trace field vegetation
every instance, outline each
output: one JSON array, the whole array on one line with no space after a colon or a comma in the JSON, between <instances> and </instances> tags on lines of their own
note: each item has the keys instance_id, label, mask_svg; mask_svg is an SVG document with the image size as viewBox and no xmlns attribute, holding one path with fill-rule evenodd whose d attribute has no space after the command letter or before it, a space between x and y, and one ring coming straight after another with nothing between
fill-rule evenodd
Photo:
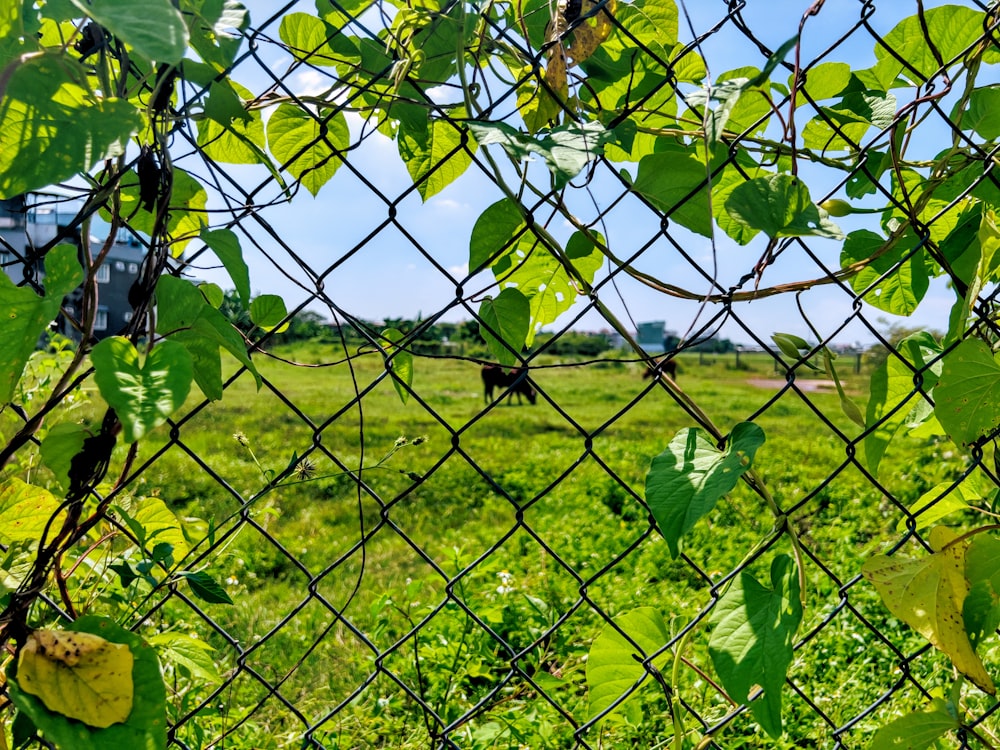
<instances>
[{"instance_id":1,"label":"field vegetation","mask_svg":"<svg viewBox=\"0 0 1000 750\"><path fill-rule=\"evenodd\" d=\"M180 517L212 521L215 539L240 529L203 563L233 598L234 606L203 606L204 619L166 601L148 622L203 634L220 672L239 676L182 728L189 747L235 726L231 747L284 747L311 724L326 747L426 747L436 731L421 720L420 700L447 725L484 699L491 707L462 729L468 747L564 747L591 716L585 670L588 650L609 619L640 607L653 607L676 634L712 601L715 588L741 562L751 541L768 535L759 497L740 487L720 503L711 521L694 527L679 559L672 559L641 498L650 461L690 419L664 389L642 376L643 364L611 359L586 366L552 357L540 360L530 373L541 394L537 406L495 404L484 413L478 365L471 361L420 357L415 364L414 397L402 408L378 358L360 357L333 367L296 367L274 357L259 364L264 381L281 385L256 396L250 377L238 378L225 401L180 417L175 441L157 433L142 448L143 478ZM768 355L698 357L681 354L678 381L700 403L711 405L725 429L753 415L769 437L757 457L778 504L787 511L811 560L806 572L811 619L802 625L803 634L832 619L801 651L790 672L788 747L809 738L820 746L830 730L813 706L838 727L873 702L900 677L885 638L903 651L919 649L919 639L893 624L870 586L854 584L862 562L895 535L896 502L909 505L933 485L960 473L963 463L946 448L900 442L893 450L925 457L885 481L894 501L874 491L848 457L848 445L859 429L842 416L831 382L804 374L788 386ZM662 690L653 684L592 731L591 741L608 747L657 746L673 734ZM708 724L729 710L704 652L708 636L704 627L692 636L680 699ZM215 688L179 670L174 720ZM271 352L286 360L308 364L337 359L328 344L303 344ZM749 714L724 732L726 746L755 746L757 728ZM845 388L863 403L868 373L846 368ZM277 488L262 492L271 473L298 466ZM364 493L343 474L363 466ZM345 700L352 704L328 723L322 717ZM874 726L865 720L855 727L860 738ZM917 666L942 661L927 653ZM355 395L372 389L358 410ZM281 684L271 697L265 685Z\"/></svg>"}]
</instances>

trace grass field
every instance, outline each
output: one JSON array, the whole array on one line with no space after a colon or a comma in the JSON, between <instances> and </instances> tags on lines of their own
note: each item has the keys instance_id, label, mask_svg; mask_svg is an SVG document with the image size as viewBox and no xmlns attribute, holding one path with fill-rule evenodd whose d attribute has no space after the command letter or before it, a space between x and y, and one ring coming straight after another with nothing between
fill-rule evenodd
<instances>
[{"instance_id":1,"label":"grass field","mask_svg":"<svg viewBox=\"0 0 1000 750\"><path fill-rule=\"evenodd\" d=\"M684 538L681 557L673 560L641 500L648 465L678 430L696 424L666 389L642 377L638 363L604 362L585 366L543 358L530 374L540 393L536 406L495 404L485 410L477 364L461 360L420 358L415 361L414 396L402 404L376 357L363 357L348 365L304 368L260 358L264 387L258 394L246 372L231 384L222 402L204 406L192 399L173 436L163 427L142 446L128 490L135 496L158 494L197 536L209 533L216 544L196 546L185 566L206 570L225 586L235 605L207 604L162 589L138 606L151 633L164 627L197 634L208 644L226 682L213 684L182 666L174 670L172 718L186 747L269 748L300 747L304 730L325 748L437 748L444 729L454 748L571 748L574 730L591 720L585 669L588 648L610 619L641 606L656 609L676 636L710 606L717 586L770 531L775 521L758 496L741 484ZM764 355L707 359L682 355L678 382L724 433L751 417L768 436L754 463L806 550L807 608L785 698L785 738L769 741L746 711L716 732L718 747L828 747L836 729L856 718L900 680L898 654L917 654L926 644L888 615L867 583L851 586L867 556L898 537L896 508L847 457L860 429L847 419L830 384L800 378L792 389ZM667 747L674 733L663 688L647 676L636 697L583 735L592 747ZM707 653L707 620L688 637L676 685L689 745L733 708L718 688ZM906 439L895 443L884 461L883 486L903 505L962 468L947 445ZM849 747L864 747L872 729L923 701L916 688L903 691L838 737ZM335 354L316 345L278 353L305 364L335 360ZM852 361L841 369L848 391L864 408L867 374L855 375ZM268 470L283 471L294 458L307 460L277 488L262 493ZM928 675L944 661L927 650L908 664L911 673ZM788 543L784 536L752 565L759 574ZM674 656L666 650L653 662L669 674Z\"/></svg>"}]
</instances>

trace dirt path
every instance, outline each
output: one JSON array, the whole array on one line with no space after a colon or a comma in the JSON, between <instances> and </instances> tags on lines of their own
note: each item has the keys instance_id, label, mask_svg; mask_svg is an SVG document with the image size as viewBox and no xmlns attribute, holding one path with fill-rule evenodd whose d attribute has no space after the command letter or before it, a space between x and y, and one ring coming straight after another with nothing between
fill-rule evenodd
<instances>
[{"instance_id":1,"label":"dirt path","mask_svg":"<svg viewBox=\"0 0 1000 750\"><path fill-rule=\"evenodd\" d=\"M801 379L795 379L795 385L802 391L806 392L829 391L836 390L833 381L825 380ZM785 379L750 379L746 381L748 385L758 388L772 390L778 390L786 385Z\"/></svg>"}]
</instances>

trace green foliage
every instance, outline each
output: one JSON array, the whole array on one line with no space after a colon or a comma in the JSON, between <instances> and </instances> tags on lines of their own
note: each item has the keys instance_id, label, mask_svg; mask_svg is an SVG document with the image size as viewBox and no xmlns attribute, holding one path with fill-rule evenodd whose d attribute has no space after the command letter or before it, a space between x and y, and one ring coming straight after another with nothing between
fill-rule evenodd
<instances>
[{"instance_id":1,"label":"green foliage","mask_svg":"<svg viewBox=\"0 0 1000 750\"><path fill-rule=\"evenodd\" d=\"M716 503L736 486L740 476L750 469L755 454L766 438L760 427L752 423L739 423L733 430L727 441L726 450L721 452L697 427L681 430L671 441L664 452L653 459L646 480L646 501L674 557L679 554L679 540L702 517L712 510Z\"/></svg>"},{"instance_id":2,"label":"green foliage","mask_svg":"<svg viewBox=\"0 0 1000 750\"><path fill-rule=\"evenodd\" d=\"M149 353L141 365L138 350L124 338L113 337L104 340L94 347L91 354L95 370L95 382L108 405L114 409L122 423L123 437L126 443L134 442L156 427L165 422L170 415L182 406L188 395L194 375L191 356L183 345L173 341L163 341Z\"/></svg>"},{"instance_id":3,"label":"green foliage","mask_svg":"<svg viewBox=\"0 0 1000 750\"><path fill-rule=\"evenodd\" d=\"M739 702L747 704L752 686L759 685L764 692L749 705L761 726L773 739L782 735L781 696L787 670L792 661L794 637L802 620L803 612L796 566L788 555L777 555L772 562L770 572L770 586L761 583L748 571L741 572L713 610L713 631L708 650L714 666L728 692Z\"/></svg>"},{"instance_id":4,"label":"green foliage","mask_svg":"<svg viewBox=\"0 0 1000 750\"><path fill-rule=\"evenodd\" d=\"M150 750L166 750L165 713L165 690L156 653L142 638L122 628L106 617L85 616L72 623L74 631L99 636L113 644L124 644L132 655L132 668L129 677L134 688L133 704L126 720L103 728L97 728L69 719L62 713L48 707L38 698L22 689L16 669L10 673L8 686L12 700L19 710L24 712L49 741L53 741L61 748L79 748L89 750L118 746L146 748Z\"/></svg>"},{"instance_id":5,"label":"green foliage","mask_svg":"<svg viewBox=\"0 0 1000 750\"><path fill-rule=\"evenodd\" d=\"M21 665L38 656L24 641L34 620L75 611L105 611L127 625L156 606L154 642L165 658L183 743L208 747L201 723L228 735L232 723L199 707L230 668L215 657L232 643L198 644L168 587L238 611L242 594L260 595L230 623L275 615L266 595L306 571L328 607L320 617L301 604L284 626L319 633L331 602L367 596L324 574L331 560L369 576L351 556L358 534L336 507L379 518L364 550L387 564L373 573L384 591L341 617L376 655L374 672L364 648L325 653L310 685L351 695L341 709L368 715L359 740L346 722L316 726L313 741L352 748L398 738L416 708L393 705L399 684L471 747L561 747L580 740L565 721L604 713L642 681L662 690L636 690L603 718L609 746L660 746L663 694L676 749L697 741L683 726L687 710L714 720L734 708L704 697L706 674L686 675L687 664L709 657L726 691L777 741L796 708L781 701L807 591L830 585L807 566L804 550L847 582L861 569L874 590L851 589L851 610L871 621L875 596L983 692L994 692L986 643L1000 621L998 552L983 523L963 531L929 530L930 554L865 557L877 542L995 507L995 475L984 471L1000 421L994 285L1000 280L999 194L987 170L997 135L996 44L982 33L994 16L968 6L923 7L878 38L868 70L829 59L801 67L798 34L764 61L718 72L679 36L680 13L674 1L470 4L400 3L371 14L366 0L285 14L275 26L293 67L329 75L326 91L294 91L286 82L254 92L231 78L251 19L237 0L60 0L5 4L0 12L0 198L68 181L85 204L67 229L80 244L33 247L45 294L0 275L0 421L5 477L0 489L0 647L17 641ZM254 189L225 204L232 217L335 184L347 155L374 133L391 140L422 202L453 188L474 163L503 196L477 217L469 239L468 274L487 280L460 301L477 319L461 325L424 321L351 322L334 331L313 311L290 314L281 297L254 289L237 233L220 224L217 163L270 173L276 196ZM596 291L625 277L703 306L795 294L835 280L861 304L898 316L915 315L935 282L955 295L942 342L924 330L908 336L872 370L864 414L854 399L863 384L837 370L830 342L777 332L772 339L798 378L825 371L837 392L810 396L851 449L830 459L825 481L811 476L813 453L790 460L786 429L803 445L828 440L796 424L787 401L748 398L744 384L659 382L643 390L618 359L601 369L617 389L547 371L557 355L600 357L607 341L543 334L581 300L626 331ZM204 397L176 423L194 423L249 371L259 391L264 380L249 349L309 339L311 356L328 364L331 342L351 376L282 398L309 421L305 458L293 452L295 424L280 407L257 424L283 468L264 468L235 423L240 458L215 455L239 508L226 508L190 471L171 467L149 497L130 497L136 466L154 477L171 446L202 454L156 428L179 415L196 383ZM708 238L715 259L722 243L766 242L765 253L737 287L706 292L656 277L603 231L604 199L589 183L614 160L624 201L651 205L667 228ZM9 667L9 691L22 716L18 740L36 733L60 747L166 747L165 685L151 648L109 620L83 616L73 627L124 644L135 657L136 709L85 729L89 703L38 701ZM376 407L375 438L393 446L373 467L363 465L371 434L339 425L386 394L367 385L388 376L406 404L423 354L444 354L447 344L510 368L524 363L574 427L547 422L548 411L471 418L459 395L479 386L470 367L443 375L431 410ZM90 216L96 212L113 227L137 234L150 251L129 297L135 315L123 335L96 342L98 272L108 259L90 238ZM971 698L955 680L950 695L877 731L872 747L925 747L963 725ZM839 243L839 271L759 289L765 270L802 237ZM418 425L477 463L453 468L434 456L411 470L377 473ZM59 313L81 334L47 374L33 351ZM890 530L859 470L853 450L916 520ZM236 290L185 280L195 237L220 261ZM954 134L939 153L919 154L925 107L951 107ZM67 417L92 384L110 408L99 427ZM650 605L615 617L626 638L579 602L585 587L589 604L608 596L617 611L640 597ZM306 667L279 628L270 636L284 683ZM379 545L416 548L435 571L403 570ZM242 716L247 746L275 747L283 733ZM464 521L507 513L516 505L511 528L480 537ZM392 674L385 704L349 684L339 668L364 671L373 692ZM540 541L569 564L539 576L528 563ZM751 565L773 543L791 550L774 554L769 583L756 579ZM205 569L214 558L243 563L246 583ZM839 669L810 661L800 678L837 684ZM254 544L240 537L241 523L297 543ZM316 478L316 462L333 457L334 436L358 461L335 456L336 470ZM634 405L657 398L682 407L684 422L654 402L647 417ZM198 168L175 167L184 140L197 148ZM598 210L595 221L576 215L580 186ZM631 434L674 437L642 475L642 465L663 446ZM228 689L240 705L260 700L235 680ZM248 409L249 391L206 436ZM709 336L695 350L725 352L733 343ZM904 452L903 472L884 470L891 451ZM562 715L537 697L540 690L572 708ZM845 197L818 198L820 185L842 185ZM97 683L94 671L75 670L73 685ZM563 635L570 613L583 620L574 639ZM407 506L417 496L433 498L433 513ZM837 628L818 604L807 614ZM641 525L649 510L663 540ZM847 237L829 216L851 217ZM946 437L962 455L943 458ZM487 568L495 555L515 570ZM567 466L558 492L547 484Z\"/></svg>"}]
</instances>

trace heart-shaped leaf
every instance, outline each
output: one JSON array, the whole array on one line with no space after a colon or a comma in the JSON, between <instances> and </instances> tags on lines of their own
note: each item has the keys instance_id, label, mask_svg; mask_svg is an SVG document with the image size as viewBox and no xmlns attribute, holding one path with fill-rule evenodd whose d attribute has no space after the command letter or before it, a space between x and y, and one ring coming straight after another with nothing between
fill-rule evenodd
<instances>
[{"instance_id":1,"label":"heart-shaped leaf","mask_svg":"<svg viewBox=\"0 0 1000 750\"><path fill-rule=\"evenodd\" d=\"M677 433L664 452L653 459L646 480L645 495L651 511L674 557L679 554L679 540L697 521L714 507L717 501L734 488L741 475L751 467L755 452L765 441L764 431L754 423L745 422L736 425L731 434L725 451L719 451L699 428L687 428Z\"/></svg>"},{"instance_id":2,"label":"heart-shaped leaf","mask_svg":"<svg viewBox=\"0 0 1000 750\"><path fill-rule=\"evenodd\" d=\"M134 442L165 421L182 406L189 393L193 377L193 369L191 357L183 345L169 340L160 342L146 358L144 365L140 365L138 352L128 340L122 337L112 337L103 340L94 347L91 357L95 370L95 379L103 399L115 410L123 428L123 438L126 443Z\"/></svg>"},{"instance_id":3,"label":"heart-shaped leaf","mask_svg":"<svg viewBox=\"0 0 1000 750\"><path fill-rule=\"evenodd\" d=\"M486 341L491 352L500 364L507 366L514 366L529 334L531 312L530 301L517 288L509 287L499 293L496 298L486 297L480 307L480 333Z\"/></svg>"},{"instance_id":4,"label":"heart-shaped leaf","mask_svg":"<svg viewBox=\"0 0 1000 750\"><path fill-rule=\"evenodd\" d=\"M1000 366L989 346L980 340L970 339L962 342L944 357L940 381L935 391L935 415L951 438L960 444L969 444L996 428L1000 423Z\"/></svg>"},{"instance_id":5,"label":"heart-shaped leaf","mask_svg":"<svg viewBox=\"0 0 1000 750\"><path fill-rule=\"evenodd\" d=\"M744 569L714 608L711 620L714 627L709 644L709 654L725 688L736 702L746 703L754 686L760 686L764 693L750 705L756 720L771 737L776 738L782 734L781 693L787 671L793 657L793 640L803 615L796 565L788 555L775 556L771 566L769 587L761 583L748 571Z\"/></svg>"},{"instance_id":6,"label":"heart-shaped leaf","mask_svg":"<svg viewBox=\"0 0 1000 750\"><path fill-rule=\"evenodd\" d=\"M740 185L733 190L725 204L726 210L734 220L764 232L772 237L812 235L842 240L845 236L836 225L830 221L828 215L813 203L806 185L797 176L782 173L753 179Z\"/></svg>"},{"instance_id":7,"label":"heart-shaped leaf","mask_svg":"<svg viewBox=\"0 0 1000 750\"><path fill-rule=\"evenodd\" d=\"M0 485L0 540L7 544L16 541L39 539L60 505L60 501L46 489L28 484L16 477L10 477Z\"/></svg>"},{"instance_id":8,"label":"heart-shaped leaf","mask_svg":"<svg viewBox=\"0 0 1000 750\"><path fill-rule=\"evenodd\" d=\"M931 530L930 541L935 553L916 559L899 556L876 555L862 566L862 575L873 584L889 611L913 628L951 659L956 669L988 694L995 694L994 685L982 662L975 652L964 627L963 604L969 592L969 583L965 575L967 542L953 543L956 535L945 527L939 526Z\"/></svg>"}]
</instances>

